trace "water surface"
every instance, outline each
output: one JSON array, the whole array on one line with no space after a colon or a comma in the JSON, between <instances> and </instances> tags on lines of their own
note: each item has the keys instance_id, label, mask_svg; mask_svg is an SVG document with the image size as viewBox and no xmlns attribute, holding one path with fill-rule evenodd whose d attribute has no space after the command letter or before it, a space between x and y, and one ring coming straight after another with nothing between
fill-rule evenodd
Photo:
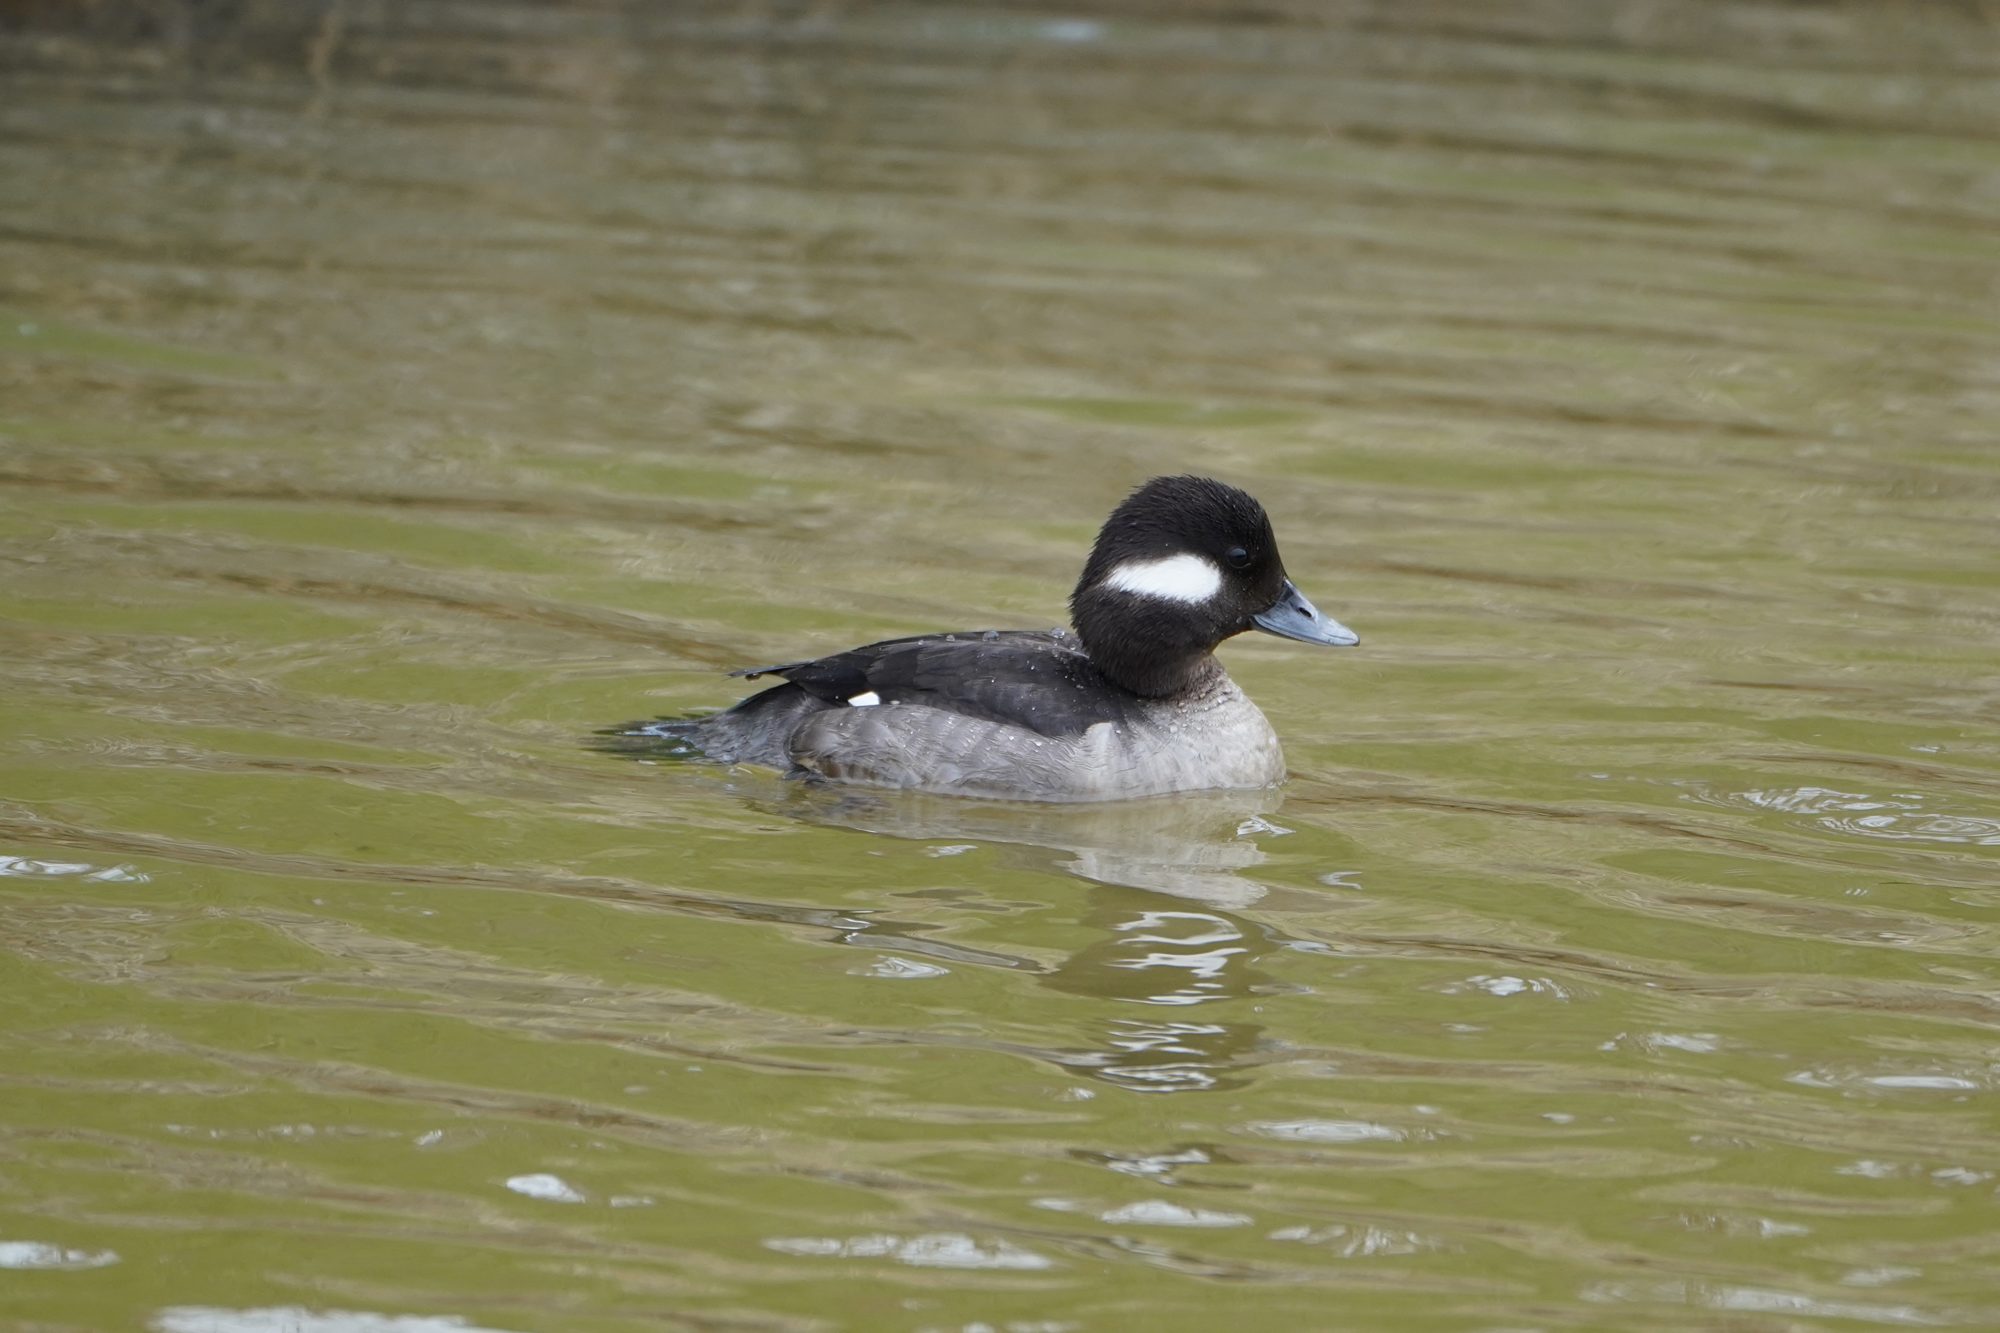
<instances>
[{"instance_id":1,"label":"water surface","mask_svg":"<svg viewBox=\"0 0 2000 1333\"><path fill-rule=\"evenodd\" d=\"M415 1L305 15L268 5L0 29L0 356L0 1309L38 1329L340 1333L661 1329L1702 1328L1993 1327L1999 1320L2000 891L2000 44L1980 7L1575 4L1296 7L546 6ZM1285 737L1293 778L1283 792L1060 810L800 788L765 774L619 761L583 747L596 726L731 702L723 670L910 632L1055 623L1096 523L1138 478L1181 469L1221 474L1264 498L1300 586L1365 638L1352 653L1243 640L1224 656Z\"/></svg>"}]
</instances>

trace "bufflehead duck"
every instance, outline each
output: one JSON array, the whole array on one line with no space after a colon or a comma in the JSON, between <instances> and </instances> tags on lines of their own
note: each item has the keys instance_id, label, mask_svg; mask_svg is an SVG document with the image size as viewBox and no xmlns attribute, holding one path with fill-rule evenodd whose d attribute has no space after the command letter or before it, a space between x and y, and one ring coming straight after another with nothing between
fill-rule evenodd
<instances>
[{"instance_id":1,"label":"bufflehead duck","mask_svg":"<svg viewBox=\"0 0 2000 1333\"><path fill-rule=\"evenodd\" d=\"M988 630L887 640L815 660L738 670L734 677L785 679L723 712L694 720L639 723L614 730L616 749L642 749L664 739L718 761L772 766L794 776L998 799L1053 801L1115 800L1197 790L1270 787L1286 773L1278 740L1261 711L1236 687L1212 653L1221 641L1252 628L1307 643L1350 647L1359 637L1315 609L1286 575L1267 514L1253 496L1210 478L1177 475L1146 481L1110 514L1069 601L1075 631Z\"/></svg>"}]
</instances>

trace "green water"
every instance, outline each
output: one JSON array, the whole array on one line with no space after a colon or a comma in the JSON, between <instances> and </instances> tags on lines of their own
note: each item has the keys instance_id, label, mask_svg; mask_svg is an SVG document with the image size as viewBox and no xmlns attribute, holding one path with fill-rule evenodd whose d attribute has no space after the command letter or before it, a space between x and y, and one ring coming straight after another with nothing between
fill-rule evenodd
<instances>
[{"instance_id":1,"label":"green water","mask_svg":"<svg viewBox=\"0 0 2000 1333\"><path fill-rule=\"evenodd\" d=\"M2000 1325L2000 39L1980 6L1688 4L989 7L408 4L197 7L0 19L0 1146L0 1321L21 1329L300 1333L689 1329L1797 1329ZM732 702L724 670L916 631L1054 624L1096 523L1138 478L1183 469L1216 473L1262 496L1305 593L1364 637L1350 653L1239 640L1224 657L1284 737L1293 778L1281 793L1054 810L799 788L762 773L623 761L584 747L598 726Z\"/></svg>"}]
</instances>

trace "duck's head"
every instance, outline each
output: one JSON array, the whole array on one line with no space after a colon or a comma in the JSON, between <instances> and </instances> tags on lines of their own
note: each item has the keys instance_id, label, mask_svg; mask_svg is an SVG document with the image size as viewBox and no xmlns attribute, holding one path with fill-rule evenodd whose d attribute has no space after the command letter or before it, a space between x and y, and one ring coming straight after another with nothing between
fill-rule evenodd
<instances>
[{"instance_id":1,"label":"duck's head","mask_svg":"<svg viewBox=\"0 0 2000 1333\"><path fill-rule=\"evenodd\" d=\"M1180 692L1204 669L1216 645L1252 628L1307 643L1347 647L1359 643L1356 634L1319 612L1287 577L1267 513L1255 498L1239 489L1203 476L1175 476L1150 479L1128 496L1105 521L1070 601L1073 624L1095 667L1111 680L1142 695L1158 697Z\"/></svg>"}]
</instances>

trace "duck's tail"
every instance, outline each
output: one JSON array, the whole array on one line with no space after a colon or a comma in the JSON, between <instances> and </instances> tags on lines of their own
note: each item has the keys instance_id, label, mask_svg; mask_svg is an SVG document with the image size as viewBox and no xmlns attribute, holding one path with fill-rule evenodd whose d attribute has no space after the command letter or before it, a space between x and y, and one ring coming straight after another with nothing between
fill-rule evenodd
<instances>
[{"instance_id":1,"label":"duck's tail","mask_svg":"<svg viewBox=\"0 0 2000 1333\"><path fill-rule=\"evenodd\" d=\"M764 690L725 711L701 717L634 721L599 731L589 744L596 750L637 759L702 759L731 764L759 764L785 771L793 767L788 741L804 716L831 706L789 682Z\"/></svg>"},{"instance_id":2,"label":"duck's tail","mask_svg":"<svg viewBox=\"0 0 2000 1333\"><path fill-rule=\"evenodd\" d=\"M708 718L674 719L661 718L624 723L597 731L586 743L590 749L637 759L696 759L707 757L707 749L701 741L701 731Z\"/></svg>"}]
</instances>

